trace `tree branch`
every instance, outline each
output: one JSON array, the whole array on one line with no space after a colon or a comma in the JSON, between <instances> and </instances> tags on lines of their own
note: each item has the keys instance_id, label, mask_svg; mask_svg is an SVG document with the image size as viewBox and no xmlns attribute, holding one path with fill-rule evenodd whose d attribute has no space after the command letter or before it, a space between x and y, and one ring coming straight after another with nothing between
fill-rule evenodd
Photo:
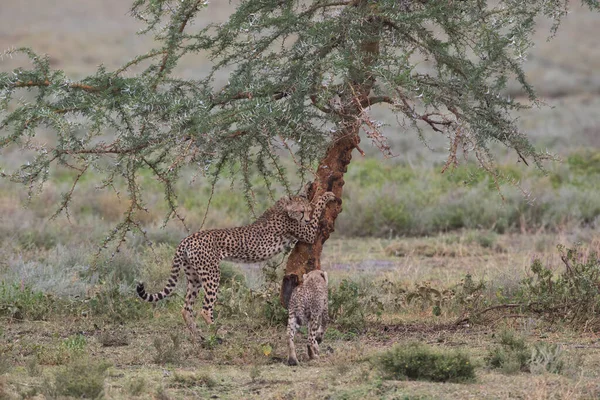
<instances>
[{"instance_id":1,"label":"tree branch","mask_svg":"<svg viewBox=\"0 0 600 400\"><path fill-rule=\"evenodd\" d=\"M47 87L51 85L51 81L47 80L41 81L18 81L14 82L11 86L16 88L37 87ZM69 88L76 89L80 89L87 92L93 93L103 91L109 87L100 88L102 87L97 87L81 83L72 83L67 85ZM119 90L115 88L117 91Z\"/></svg>"},{"instance_id":2,"label":"tree branch","mask_svg":"<svg viewBox=\"0 0 600 400\"><path fill-rule=\"evenodd\" d=\"M388 96L373 96L368 98L364 99L360 102L360 106L363 108L367 108L373 105L380 103L385 103L394 104L394 102L392 98Z\"/></svg>"}]
</instances>

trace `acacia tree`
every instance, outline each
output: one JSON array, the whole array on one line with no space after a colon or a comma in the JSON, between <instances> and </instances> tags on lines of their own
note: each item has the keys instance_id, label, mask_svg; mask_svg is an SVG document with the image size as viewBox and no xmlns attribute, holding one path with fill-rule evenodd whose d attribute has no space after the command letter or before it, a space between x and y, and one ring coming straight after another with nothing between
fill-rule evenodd
<instances>
[{"instance_id":1,"label":"acacia tree","mask_svg":"<svg viewBox=\"0 0 600 400\"><path fill-rule=\"evenodd\" d=\"M523 161L541 162L544 158L518 129L511 112L527 106L502 95L509 80L518 80L532 104L537 95L527 82L521 67L530 46L536 18L543 15L554 19L556 28L568 9L568 0L308 0L241 0L227 22L194 28L190 22L207 8L206 0L135 0L131 14L147 24L143 33L153 35L159 46L112 71L100 67L94 75L75 81L49 66L49 58L24 48L10 51L29 55L31 67L0 73L0 148L17 145L36 156L2 176L28 186L32 192L47 179L55 164L77 171L71 187L64 195L56 213L66 212L81 177L92 170L103 175L103 187L110 190L116 178L123 178L128 186L129 206L124 217L104 242L122 243L128 230L142 231L134 212L144 208L144 193L136 179L141 170L149 170L163 186L169 209L166 219L181 218L173 185L186 165L205 172L213 185L226 170L236 171L250 206L253 202L251 176L259 173L270 192L276 181L289 192L288 174L280 161L281 149L288 151L298 167L296 173L312 181L311 197L329 189L342 199L343 177L355 149L360 152L360 130L386 155L392 154L378 123L369 116L369 108L381 104L397 115L401 126L411 124L418 129L430 129L448 137L449 153L445 169L456 165L458 152L470 154L499 182L488 146L497 141L514 150ZM288 259L284 284L289 276L320 267L321 248L334 229L334 222L341 210L341 201L327 206L315 244L298 243ZM203 53L214 62L210 73L197 79L180 79L172 73L180 58L190 53ZM38 140L41 128L55 132L56 140L49 143ZM216 75L229 73L227 86L215 86ZM123 76L130 68L148 66L133 76ZM582 0L592 9L600 8L598 0ZM28 102L20 97L25 89L35 95ZM426 71L418 65L426 59L432 67Z\"/></svg>"}]
</instances>

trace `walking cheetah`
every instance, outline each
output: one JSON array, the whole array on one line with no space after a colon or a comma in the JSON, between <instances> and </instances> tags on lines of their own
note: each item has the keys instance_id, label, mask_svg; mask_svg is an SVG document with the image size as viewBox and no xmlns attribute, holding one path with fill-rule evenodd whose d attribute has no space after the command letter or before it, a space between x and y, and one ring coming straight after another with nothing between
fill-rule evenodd
<instances>
[{"instance_id":1,"label":"walking cheetah","mask_svg":"<svg viewBox=\"0 0 600 400\"><path fill-rule=\"evenodd\" d=\"M318 358L319 347L326 329L328 318L328 277L326 272L319 270L315 270L303 275L303 283L293 289L288 307L289 313L287 330L288 340L288 365L298 365L294 342L294 337L296 332L301 325L308 325L308 354L310 359Z\"/></svg>"},{"instance_id":2,"label":"walking cheetah","mask_svg":"<svg viewBox=\"0 0 600 400\"><path fill-rule=\"evenodd\" d=\"M168 282L162 291L152 294L146 293L143 283L138 283L137 292L140 298L148 302L156 302L171 294L177 282L180 270L183 266L187 280L187 289L182 313L185 323L195 337L197 330L193 309L194 304L201 287L205 290L201 315L208 324L213 324L213 308L216 300L220 278L220 260L239 262L258 262L266 260L281 252L284 248L296 241L314 243L321 215L327 203L336 199L332 192L323 193L314 206L307 200L305 188L304 193L297 196L285 197L279 200L252 224L246 226L223 229L206 230L195 233L183 239L177 248Z\"/></svg>"}]
</instances>

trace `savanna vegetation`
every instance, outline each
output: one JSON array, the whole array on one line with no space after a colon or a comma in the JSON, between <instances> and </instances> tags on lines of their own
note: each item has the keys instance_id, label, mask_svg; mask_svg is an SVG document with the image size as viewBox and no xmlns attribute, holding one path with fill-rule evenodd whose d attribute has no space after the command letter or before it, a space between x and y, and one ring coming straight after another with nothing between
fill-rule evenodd
<instances>
[{"instance_id":1,"label":"savanna vegetation","mask_svg":"<svg viewBox=\"0 0 600 400\"><path fill-rule=\"evenodd\" d=\"M592 72L600 65L600 53L591 43L599 15L575 4L552 41L544 42L554 22L540 18L532 54L522 69L546 104L512 113L516 127L527 134L535 148L556 155L541 168L525 165L517 153L490 143L494 161L492 174L471 158L446 171L448 138L419 125L423 137L408 123L400 127L392 115L374 106L369 119L378 122L394 157L382 158L380 146L369 146L367 133L361 132L364 157L356 156L344 174L343 211L335 221L335 232L325 245L320 261L330 277L329 309L331 321L317 361L307 361L304 330L296 340L301 366L286 367L285 311L278 298L286 257L279 257L263 265L224 265L214 327L200 326L204 340L193 345L180 317L184 285L171 298L154 306L137 301L134 288L139 279L155 290L164 285L175 246L191 230L247 224L287 189L274 178L271 190L260 173L243 174L244 162L238 157L215 181L213 171L182 165L170 187L150 167L135 168L135 183L144 195L138 207L131 208L131 187L125 172L104 190L99 190L112 166L96 157L84 175L67 165L51 165L41 191L0 179L0 398L330 398L334 399L415 398L594 398L600 396L599 373L600 241L597 236L600 163L598 79ZM132 36L145 23L126 16L127 5L117 0L92 5L66 1L61 5L9 1L0 16L0 42L5 48L27 46L50 54L48 68L63 70L78 83L103 63L107 71L116 71L132 56L157 47L148 36ZM302 178L313 179L302 163L318 162L319 158L302 160L284 148L275 151L291 191L300 186ZM211 71L205 52L187 53L170 72L189 81ZM0 171L8 177L38 149L2 144ZM51 124L41 123L29 146L58 143ZM234 5L210 3L210 21L226 21ZM528 104L524 90L509 79L501 94ZM0 62L2 73L23 65L25 59L15 53ZM24 92L6 110L35 102L39 92ZM69 213L50 218L69 195ZM101 131L100 141L119 137L113 128ZM424 59L417 66L427 72L436 66ZM145 70L143 65L123 75L126 80ZM191 27L205 23L207 15L200 12ZM215 75L220 89L227 75ZM81 124L84 112L69 122ZM284 137L294 153L293 137ZM149 68L148 79L161 68ZM166 187L177 197L172 204ZM134 164L120 164L123 173ZM180 148L172 147L175 159Z\"/></svg>"}]
</instances>

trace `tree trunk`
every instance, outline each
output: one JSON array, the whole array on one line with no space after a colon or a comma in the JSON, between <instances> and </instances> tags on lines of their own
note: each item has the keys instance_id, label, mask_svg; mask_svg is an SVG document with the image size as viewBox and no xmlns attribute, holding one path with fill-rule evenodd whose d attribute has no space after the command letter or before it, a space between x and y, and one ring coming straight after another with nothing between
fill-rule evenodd
<instances>
[{"instance_id":1,"label":"tree trunk","mask_svg":"<svg viewBox=\"0 0 600 400\"><path fill-rule=\"evenodd\" d=\"M319 164L316 179L308 192L309 199L315 199L327 191L332 191L340 201L330 202L323 212L315 242L311 244L298 242L292 251L288 259L280 293L280 300L283 306L287 307L293 288L301 282L303 274L322 267L320 260L324 244L334 230L334 224L337 217L342 210L341 202L344 182L343 178L352 157L352 152L360 143L359 131L362 124L361 118L364 110L361 106L367 100L375 81L370 72L370 67L375 60L379 52L379 44L377 27L373 25L370 40L366 40L361 44L362 56L349 70L348 79L345 86L346 90L341 96L341 107L336 112L343 116L343 121L324 157Z\"/></svg>"}]
</instances>

